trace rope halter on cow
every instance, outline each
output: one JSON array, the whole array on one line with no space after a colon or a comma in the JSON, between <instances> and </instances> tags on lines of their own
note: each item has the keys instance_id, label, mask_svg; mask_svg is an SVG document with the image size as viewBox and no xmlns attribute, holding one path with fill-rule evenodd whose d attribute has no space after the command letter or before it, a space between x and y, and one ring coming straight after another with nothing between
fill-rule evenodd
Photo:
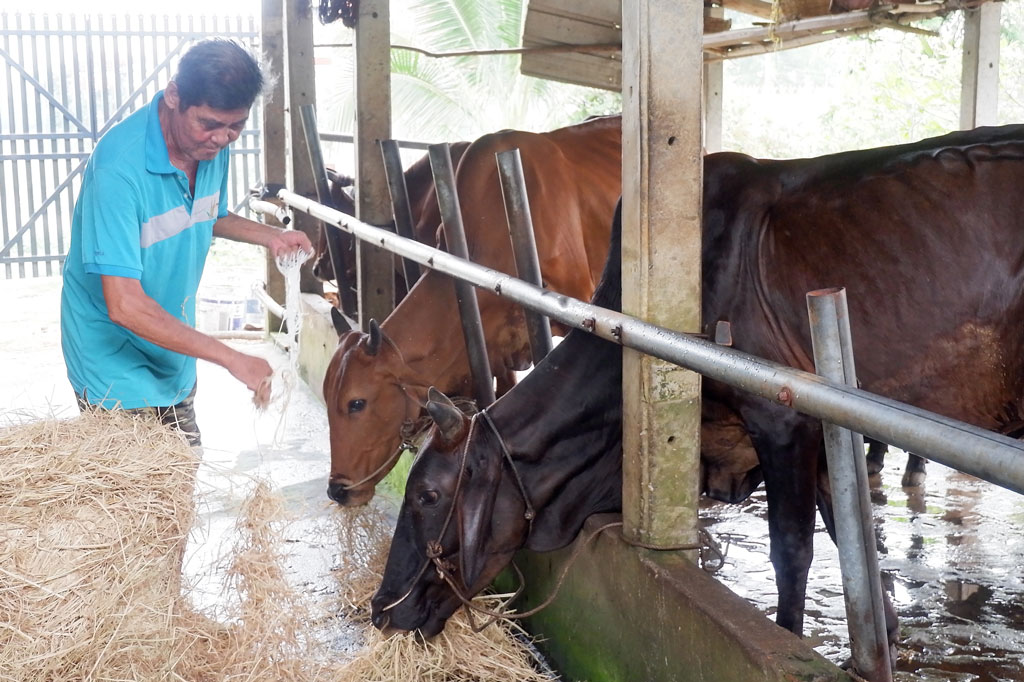
<instances>
[{"instance_id":1,"label":"rope halter on cow","mask_svg":"<svg viewBox=\"0 0 1024 682\"><path fill-rule=\"evenodd\" d=\"M481 417L497 438L504 459L508 464L525 505L524 518L528 525L527 537L531 534L536 513L508 447L485 408L471 418L469 430L463 445L456 484L451 504L436 540L428 541L425 550L425 560L411 582L408 590L399 598L381 609L382 613L392 610L408 598L429 566L433 564L439 578L445 582L467 610L471 628L477 633L499 619L522 619L532 616L549 606L557 596L572 566L585 547L606 530L623 525L621 521L611 522L598 527L577 544L565 563L550 595L535 607L527 611L515 613L506 608L525 591L525 578L514 560L511 564L520 585L515 592L496 609L486 608L475 602L472 595L467 595L471 586L460 585L455 574L455 566L444 556L443 539L450 525L465 475L469 444L477 424L477 417ZM666 551L699 550L702 568L709 572L716 572L724 562L724 555L719 546L706 530L698 529L701 542L671 546L656 546L623 538L628 544L646 549ZM489 617L486 622L477 627L472 616L473 611Z\"/></svg>"}]
</instances>

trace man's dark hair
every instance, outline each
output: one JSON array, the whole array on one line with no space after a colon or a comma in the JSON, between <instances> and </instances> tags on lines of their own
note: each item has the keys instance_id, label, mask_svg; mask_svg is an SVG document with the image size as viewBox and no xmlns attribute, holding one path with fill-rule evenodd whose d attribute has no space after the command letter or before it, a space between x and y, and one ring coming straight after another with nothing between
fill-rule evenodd
<instances>
[{"instance_id":1,"label":"man's dark hair","mask_svg":"<svg viewBox=\"0 0 1024 682\"><path fill-rule=\"evenodd\" d=\"M233 40L214 38L201 41L189 49L180 60L177 73L174 78L183 110L193 106L204 104L214 109L227 110L249 108L263 89L265 80L260 64L250 52Z\"/></svg>"}]
</instances>

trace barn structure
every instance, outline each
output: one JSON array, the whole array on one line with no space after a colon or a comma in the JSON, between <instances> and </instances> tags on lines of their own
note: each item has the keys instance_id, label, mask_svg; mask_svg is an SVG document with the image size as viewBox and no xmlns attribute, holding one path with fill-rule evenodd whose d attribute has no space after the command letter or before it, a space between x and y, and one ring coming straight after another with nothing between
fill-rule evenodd
<instances>
[{"instance_id":1,"label":"barn structure","mask_svg":"<svg viewBox=\"0 0 1024 682\"><path fill-rule=\"evenodd\" d=\"M999 3L982 0L936 2L859 0L708 0L702 3L671 0L602 0L584 4L567 0L530 0L524 33L522 71L529 74L623 92L623 311L672 329L699 333L702 152L720 146L721 60L799 46L885 28L914 31L914 20L963 10L968 28L964 51L961 120L963 129L994 122L998 55ZM591 555L569 577L560 600L532 620L546 640L545 648L561 669L578 679L717 680L849 679L801 641L773 625L694 566L694 552L649 552L611 541L584 550ZM645 544L665 548L697 542L700 375L640 353L627 351L625 362L624 504L625 536ZM282 59L285 93L266 111L266 179L315 197L315 183L300 135L299 106L315 102L310 64L313 15L298 3L264 0L263 42L273 59ZM386 181L374 141L390 138L389 57L389 9L387 0L347 2L355 26L357 198L358 218L381 226L391 220ZM361 248L359 324L386 317L393 304L391 254L364 243ZM552 587L565 553L529 562L525 609L541 601ZM318 386L332 346L330 325L324 324L320 341L313 324L302 349L310 384ZM749 14L756 22L752 28L733 29L723 15L726 9ZM315 232L319 225L309 216L296 216L297 227ZM289 154L270 152L289 146Z\"/></svg>"}]
</instances>

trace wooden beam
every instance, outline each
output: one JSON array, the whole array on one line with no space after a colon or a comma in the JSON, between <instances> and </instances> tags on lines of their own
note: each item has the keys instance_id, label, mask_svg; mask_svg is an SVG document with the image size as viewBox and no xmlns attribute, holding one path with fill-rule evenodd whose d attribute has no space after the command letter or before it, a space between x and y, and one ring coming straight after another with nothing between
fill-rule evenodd
<instances>
[{"instance_id":1,"label":"wooden beam","mask_svg":"<svg viewBox=\"0 0 1024 682\"><path fill-rule=\"evenodd\" d=\"M286 154L287 162L287 187L305 196L316 196L316 185L306 146L300 112L302 105L315 103L315 87L313 63L313 46L312 12L309 4L291 0L284 0L284 14L285 58L284 69L286 84L287 105L285 110L286 138L290 153ZM293 216L292 227L306 233L315 245L321 225L318 220L308 215L298 213ZM301 269L300 280L300 291L322 293L322 283L312 276L310 267Z\"/></svg>"},{"instance_id":2,"label":"wooden beam","mask_svg":"<svg viewBox=\"0 0 1024 682\"><path fill-rule=\"evenodd\" d=\"M997 124L1001 5L997 3L988 3L976 9L963 11L965 16L962 67L960 129L971 129L978 126Z\"/></svg>"},{"instance_id":3,"label":"wooden beam","mask_svg":"<svg viewBox=\"0 0 1024 682\"><path fill-rule=\"evenodd\" d=\"M624 0L622 7L623 61L623 181L622 218L623 311L671 329L692 332L700 331L701 220L702 168L701 137L702 62L701 43L703 4L673 0ZM628 538L664 547L696 543L699 488L700 375L658 359L624 348L623 387L624 428L623 497L624 531Z\"/></svg>"},{"instance_id":4,"label":"wooden beam","mask_svg":"<svg viewBox=\"0 0 1024 682\"><path fill-rule=\"evenodd\" d=\"M752 15L766 20L771 18L772 10L772 3L768 0L718 0L718 4L722 7L726 9Z\"/></svg>"},{"instance_id":5,"label":"wooden beam","mask_svg":"<svg viewBox=\"0 0 1024 682\"><path fill-rule=\"evenodd\" d=\"M356 201L357 217L364 222L374 225L388 225L392 219L386 174L378 141L391 138L390 29L389 0L363 0L359 4L355 36L356 66L355 71L356 119L355 129L356 177ZM359 298L359 324L365 332L371 320L383 321L394 309L394 267L392 253L360 240L357 255L357 271Z\"/></svg>"}]
</instances>

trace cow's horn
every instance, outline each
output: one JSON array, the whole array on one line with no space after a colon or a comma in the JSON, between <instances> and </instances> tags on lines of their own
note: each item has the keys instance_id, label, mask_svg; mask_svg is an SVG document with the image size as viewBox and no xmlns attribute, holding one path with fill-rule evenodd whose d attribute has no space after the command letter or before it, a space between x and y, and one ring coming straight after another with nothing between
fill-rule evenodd
<instances>
[{"instance_id":1,"label":"cow's horn","mask_svg":"<svg viewBox=\"0 0 1024 682\"><path fill-rule=\"evenodd\" d=\"M366 349L367 354L374 357L380 351L382 334L378 324L375 319L371 319L369 323L369 340Z\"/></svg>"},{"instance_id":2,"label":"cow's horn","mask_svg":"<svg viewBox=\"0 0 1024 682\"><path fill-rule=\"evenodd\" d=\"M446 395L432 386L428 391L426 407L428 413L438 427L440 434L446 442L451 442L457 439L463 427L463 414Z\"/></svg>"}]
</instances>

